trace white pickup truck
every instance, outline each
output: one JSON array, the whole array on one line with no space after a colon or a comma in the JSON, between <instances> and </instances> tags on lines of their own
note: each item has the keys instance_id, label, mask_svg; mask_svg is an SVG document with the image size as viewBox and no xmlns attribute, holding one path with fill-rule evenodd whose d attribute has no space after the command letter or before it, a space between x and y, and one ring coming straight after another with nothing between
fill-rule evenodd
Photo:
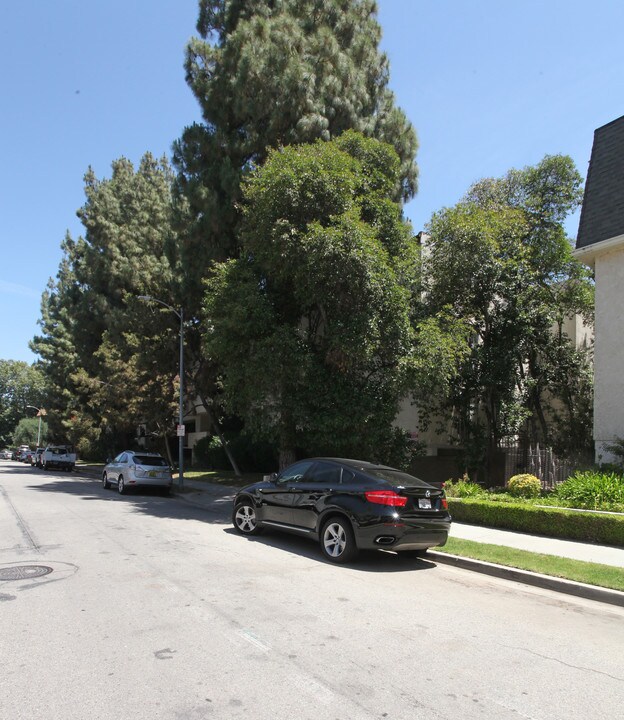
<instances>
[{"instance_id":1,"label":"white pickup truck","mask_svg":"<svg viewBox=\"0 0 624 720\"><path fill-rule=\"evenodd\" d=\"M47 446L41 456L40 463L44 470L57 468L65 470L73 471L76 461L76 455L71 446L63 445Z\"/></svg>"}]
</instances>

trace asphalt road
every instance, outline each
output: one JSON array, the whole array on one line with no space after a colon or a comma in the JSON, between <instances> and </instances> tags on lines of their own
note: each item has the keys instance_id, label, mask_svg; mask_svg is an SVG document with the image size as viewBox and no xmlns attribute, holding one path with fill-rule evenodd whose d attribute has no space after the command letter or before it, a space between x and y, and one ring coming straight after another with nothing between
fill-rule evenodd
<instances>
[{"instance_id":1,"label":"asphalt road","mask_svg":"<svg viewBox=\"0 0 624 720\"><path fill-rule=\"evenodd\" d=\"M14 462L0 461L0 577L15 577L18 568L50 568L46 575L30 576L45 570L21 569L22 579L0 580L0 717L34 720L139 719L189 720L243 718L254 720L476 719L517 720L528 718L569 720L621 716L624 693L624 609L566 596L446 566L373 552L351 568L325 563L315 545L306 540L275 534L252 540L238 536L229 525L229 507L211 513L178 500L148 493L123 497L75 474L36 471Z\"/></svg>"}]
</instances>

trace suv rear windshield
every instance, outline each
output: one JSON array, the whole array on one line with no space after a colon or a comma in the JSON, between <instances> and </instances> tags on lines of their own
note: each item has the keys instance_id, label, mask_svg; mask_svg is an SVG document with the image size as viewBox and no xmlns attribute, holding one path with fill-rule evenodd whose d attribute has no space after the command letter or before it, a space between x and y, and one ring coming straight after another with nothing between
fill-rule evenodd
<instances>
[{"instance_id":1,"label":"suv rear windshield","mask_svg":"<svg viewBox=\"0 0 624 720\"><path fill-rule=\"evenodd\" d=\"M164 458L156 456L135 455L134 459L136 463L143 466L168 467L168 464Z\"/></svg>"},{"instance_id":2,"label":"suv rear windshield","mask_svg":"<svg viewBox=\"0 0 624 720\"><path fill-rule=\"evenodd\" d=\"M427 483L420 479L403 472L388 468L375 467L371 468L367 468L363 471L373 477L384 480L394 485L408 487L413 486L424 487L428 487Z\"/></svg>"}]
</instances>

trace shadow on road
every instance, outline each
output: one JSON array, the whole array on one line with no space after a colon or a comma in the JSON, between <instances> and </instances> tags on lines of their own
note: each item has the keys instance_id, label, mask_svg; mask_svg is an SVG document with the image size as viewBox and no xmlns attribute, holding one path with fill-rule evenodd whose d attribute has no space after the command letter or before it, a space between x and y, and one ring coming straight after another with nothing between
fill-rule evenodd
<instances>
[{"instance_id":1,"label":"shadow on road","mask_svg":"<svg viewBox=\"0 0 624 720\"><path fill-rule=\"evenodd\" d=\"M196 520L212 524L229 524L231 514L231 502L216 498L209 508L198 507L177 498L164 496L159 489L145 488L130 491L126 494L120 495L115 488L104 489L99 480L92 478L75 478L71 476L61 476L51 482L49 472L46 476L46 482L41 484L29 484L29 488L41 492L69 494L88 501L119 502L130 504L135 512L159 517L183 520Z\"/></svg>"},{"instance_id":2,"label":"shadow on road","mask_svg":"<svg viewBox=\"0 0 624 720\"><path fill-rule=\"evenodd\" d=\"M324 557L318 543L307 538L303 538L293 534L275 532L266 530L260 535L250 537L240 535L233 527L227 527L223 532L238 536L241 542L260 543L288 553L294 554L332 566L343 567L360 572L373 573L408 572L419 570L430 570L438 567L434 562L425 558L416 558L405 553L398 553L390 551L374 550L360 552L356 561L342 565L331 562Z\"/></svg>"}]
</instances>

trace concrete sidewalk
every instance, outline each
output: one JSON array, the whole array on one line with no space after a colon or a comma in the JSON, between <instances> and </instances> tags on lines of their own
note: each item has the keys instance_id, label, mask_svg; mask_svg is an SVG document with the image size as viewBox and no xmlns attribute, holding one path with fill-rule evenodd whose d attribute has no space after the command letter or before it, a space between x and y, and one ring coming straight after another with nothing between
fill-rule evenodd
<instances>
[{"instance_id":1,"label":"concrete sidewalk","mask_svg":"<svg viewBox=\"0 0 624 720\"><path fill-rule=\"evenodd\" d=\"M624 568L624 548L619 548L588 543L551 538L504 530L463 524L454 522L451 527L451 537L469 540L482 543L498 545L534 552Z\"/></svg>"}]
</instances>

